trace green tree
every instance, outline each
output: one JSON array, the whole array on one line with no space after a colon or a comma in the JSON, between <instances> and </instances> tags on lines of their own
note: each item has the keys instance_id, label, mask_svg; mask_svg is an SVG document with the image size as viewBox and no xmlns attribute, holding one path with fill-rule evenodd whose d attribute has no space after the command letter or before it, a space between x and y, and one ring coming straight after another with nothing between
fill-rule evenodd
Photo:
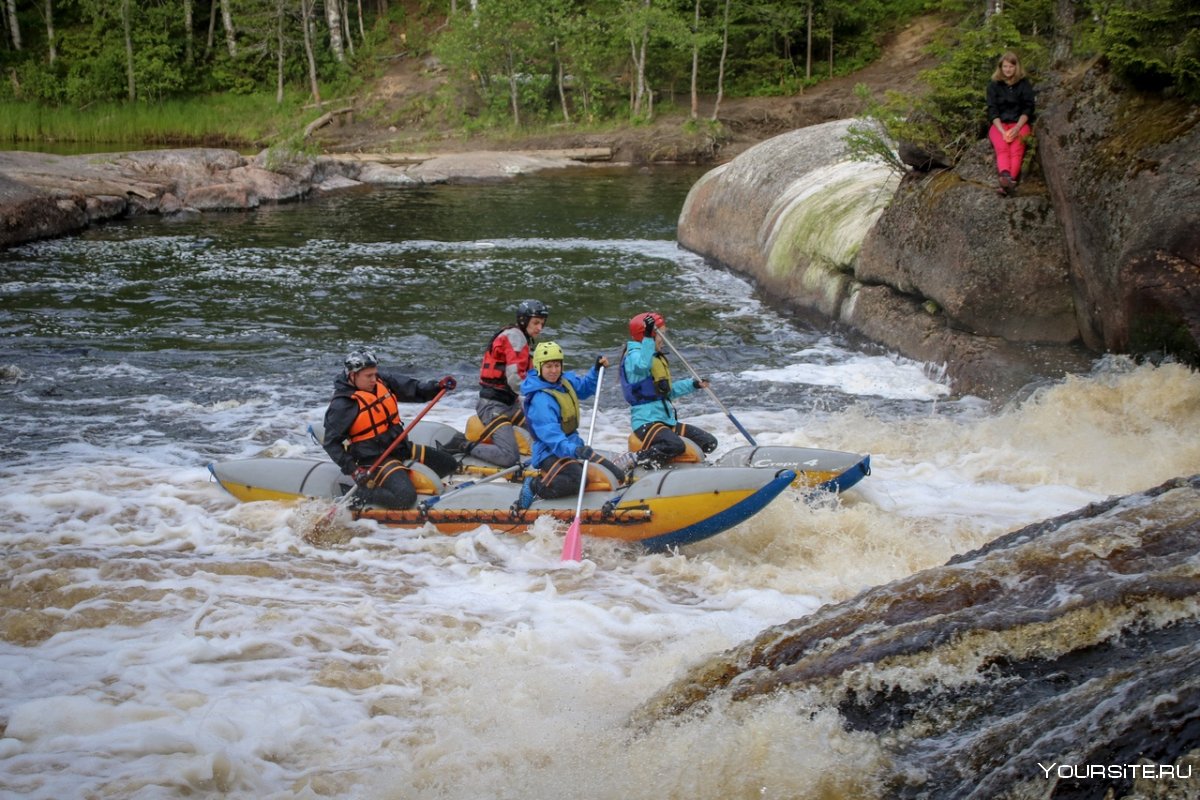
<instances>
[{"instance_id":1,"label":"green tree","mask_svg":"<svg viewBox=\"0 0 1200 800\"><path fill-rule=\"evenodd\" d=\"M620 63L624 50L623 43L612 29L611 21L614 17L611 2L585 4L591 6L591 14L584 4L577 4L574 12L564 22L564 44L561 55L565 70L570 73L573 92L578 98L583 116L590 123L607 115L609 100L617 94L617 88L610 76L614 65Z\"/></svg>"},{"instance_id":2,"label":"green tree","mask_svg":"<svg viewBox=\"0 0 1200 800\"><path fill-rule=\"evenodd\" d=\"M486 108L493 112L497 111L499 101L507 105L513 126L521 126L523 109L533 105L536 112L544 109L543 88L549 85L548 64L552 57L553 45L541 23L544 19L537 0L486 0L470 12L452 16L448 29L436 47L441 59L455 70L460 77L474 82Z\"/></svg>"},{"instance_id":3,"label":"green tree","mask_svg":"<svg viewBox=\"0 0 1200 800\"><path fill-rule=\"evenodd\" d=\"M1155 90L1173 86L1191 100L1200 100L1200 6L1190 0L1128 0L1120 6L1110 9L1105 20L1101 44L1116 73L1136 87Z\"/></svg>"}]
</instances>

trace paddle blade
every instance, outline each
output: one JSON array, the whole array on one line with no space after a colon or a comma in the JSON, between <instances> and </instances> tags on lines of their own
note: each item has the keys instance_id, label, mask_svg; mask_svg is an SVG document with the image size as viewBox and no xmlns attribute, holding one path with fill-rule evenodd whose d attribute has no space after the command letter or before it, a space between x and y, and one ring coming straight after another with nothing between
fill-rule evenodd
<instances>
[{"instance_id":1,"label":"paddle blade","mask_svg":"<svg viewBox=\"0 0 1200 800\"><path fill-rule=\"evenodd\" d=\"M580 517L577 515L568 530L565 539L561 559L561 561L581 561L582 557L581 526Z\"/></svg>"}]
</instances>

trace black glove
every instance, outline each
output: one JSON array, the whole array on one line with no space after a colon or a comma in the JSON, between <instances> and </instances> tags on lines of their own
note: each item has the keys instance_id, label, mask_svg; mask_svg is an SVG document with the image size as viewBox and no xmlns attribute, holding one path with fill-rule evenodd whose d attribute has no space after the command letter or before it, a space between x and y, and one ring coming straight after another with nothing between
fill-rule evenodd
<instances>
[{"instance_id":1,"label":"black glove","mask_svg":"<svg viewBox=\"0 0 1200 800\"><path fill-rule=\"evenodd\" d=\"M438 387L449 392L455 390L457 386L456 379L452 376L447 375L438 382Z\"/></svg>"},{"instance_id":2,"label":"black glove","mask_svg":"<svg viewBox=\"0 0 1200 800\"><path fill-rule=\"evenodd\" d=\"M645 337L653 337L655 330L655 320L653 314L648 314L643 318Z\"/></svg>"},{"instance_id":3,"label":"black glove","mask_svg":"<svg viewBox=\"0 0 1200 800\"><path fill-rule=\"evenodd\" d=\"M603 355L599 355L596 359L594 366L594 368L598 370L601 366L607 367L607 358Z\"/></svg>"},{"instance_id":4,"label":"black glove","mask_svg":"<svg viewBox=\"0 0 1200 800\"><path fill-rule=\"evenodd\" d=\"M367 467L358 466L353 472L351 476L355 483L361 487L365 487L370 477L370 471Z\"/></svg>"},{"instance_id":5,"label":"black glove","mask_svg":"<svg viewBox=\"0 0 1200 800\"><path fill-rule=\"evenodd\" d=\"M696 389L700 389L707 385L707 379L699 377L693 378L694 385Z\"/></svg>"},{"instance_id":6,"label":"black glove","mask_svg":"<svg viewBox=\"0 0 1200 800\"><path fill-rule=\"evenodd\" d=\"M585 444L577 446L574 453L575 457L582 460L590 460L595 453L591 447Z\"/></svg>"}]
</instances>

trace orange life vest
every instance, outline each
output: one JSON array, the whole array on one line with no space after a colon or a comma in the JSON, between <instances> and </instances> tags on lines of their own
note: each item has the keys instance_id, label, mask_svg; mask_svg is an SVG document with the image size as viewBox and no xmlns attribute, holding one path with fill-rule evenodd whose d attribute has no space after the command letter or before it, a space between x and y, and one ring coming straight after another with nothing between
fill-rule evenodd
<instances>
[{"instance_id":1,"label":"orange life vest","mask_svg":"<svg viewBox=\"0 0 1200 800\"><path fill-rule=\"evenodd\" d=\"M401 425L398 406L395 396L382 380L377 380L375 393L357 389L352 396L359 405L359 413L349 429L348 439L350 443L365 441L379 436L391 429L393 425Z\"/></svg>"}]
</instances>

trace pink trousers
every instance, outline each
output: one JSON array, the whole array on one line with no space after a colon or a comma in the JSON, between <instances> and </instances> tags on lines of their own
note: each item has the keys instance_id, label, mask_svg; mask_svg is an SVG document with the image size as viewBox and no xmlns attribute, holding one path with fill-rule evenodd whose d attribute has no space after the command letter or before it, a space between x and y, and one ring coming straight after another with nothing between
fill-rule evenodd
<instances>
[{"instance_id":1,"label":"pink trousers","mask_svg":"<svg viewBox=\"0 0 1200 800\"><path fill-rule=\"evenodd\" d=\"M1031 134L1031 127L1026 123L1021 128L1017 137L1011 142L1005 142L1001 133L994 124L989 126L989 138L996 153L997 167L998 172L1008 172L1014 180L1018 177L1025 152L1024 138ZM1002 123L1006 131L1012 129L1017 123Z\"/></svg>"}]
</instances>

